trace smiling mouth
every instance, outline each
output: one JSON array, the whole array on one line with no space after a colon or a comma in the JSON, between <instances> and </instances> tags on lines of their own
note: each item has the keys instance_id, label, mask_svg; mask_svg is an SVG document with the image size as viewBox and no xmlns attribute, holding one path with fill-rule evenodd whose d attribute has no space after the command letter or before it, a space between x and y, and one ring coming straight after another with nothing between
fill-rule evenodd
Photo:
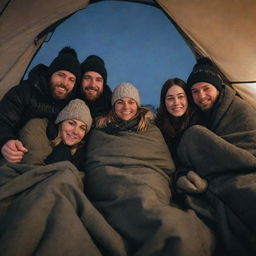
<instances>
[{"instance_id":1,"label":"smiling mouth","mask_svg":"<svg viewBox=\"0 0 256 256\"><path fill-rule=\"evenodd\" d=\"M64 86L58 85L60 86L56 86L56 90L57 88L58 90L66 92L67 90Z\"/></svg>"},{"instance_id":2,"label":"smiling mouth","mask_svg":"<svg viewBox=\"0 0 256 256\"><path fill-rule=\"evenodd\" d=\"M92 92L97 92L99 90L95 88L86 88L85 90L90 92L94 91Z\"/></svg>"}]
</instances>

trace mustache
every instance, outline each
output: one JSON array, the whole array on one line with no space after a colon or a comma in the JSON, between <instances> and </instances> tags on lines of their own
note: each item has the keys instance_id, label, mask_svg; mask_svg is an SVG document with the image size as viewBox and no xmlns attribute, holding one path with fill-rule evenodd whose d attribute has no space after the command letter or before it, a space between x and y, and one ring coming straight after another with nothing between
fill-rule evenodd
<instances>
[{"instance_id":1,"label":"mustache","mask_svg":"<svg viewBox=\"0 0 256 256\"><path fill-rule=\"evenodd\" d=\"M86 87L85 90L91 90L98 91L98 88L93 87L89 86L91 87Z\"/></svg>"},{"instance_id":2,"label":"mustache","mask_svg":"<svg viewBox=\"0 0 256 256\"><path fill-rule=\"evenodd\" d=\"M57 85L55 85L55 87L59 87L67 91L67 89L65 85L61 84Z\"/></svg>"}]
</instances>

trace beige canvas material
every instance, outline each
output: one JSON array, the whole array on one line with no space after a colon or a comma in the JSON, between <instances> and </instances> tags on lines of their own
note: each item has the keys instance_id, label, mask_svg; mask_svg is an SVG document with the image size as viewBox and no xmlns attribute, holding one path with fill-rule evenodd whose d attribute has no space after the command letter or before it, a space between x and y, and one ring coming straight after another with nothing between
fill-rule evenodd
<instances>
[{"instance_id":1,"label":"beige canvas material","mask_svg":"<svg viewBox=\"0 0 256 256\"><path fill-rule=\"evenodd\" d=\"M0 54L1 58L0 79L0 99L9 88L17 84L20 80L26 68L34 54L40 46L42 42L42 40L35 45L34 40L38 34L50 25L61 19L87 6L89 0L66 0L62 1L56 0L47 1L43 0L25 0L21 1L17 0L11 0L0 17Z\"/></svg>"},{"instance_id":2,"label":"beige canvas material","mask_svg":"<svg viewBox=\"0 0 256 256\"><path fill-rule=\"evenodd\" d=\"M166 12L177 24L186 35L193 42L194 46L201 55L210 57L223 73L230 81L256 81L256 34L254 33L256 21L256 1L252 0L237 1L227 0L229 1L215 0L193 0L189 1L185 0L156 0ZM234 84L233 87L239 91L250 103L256 107L256 97L251 97L256 95L256 85L249 84L245 84L240 85Z\"/></svg>"},{"instance_id":3,"label":"beige canvas material","mask_svg":"<svg viewBox=\"0 0 256 256\"><path fill-rule=\"evenodd\" d=\"M190 47L200 54L211 58L230 81L256 81L256 36L255 31L256 5L256 1L252 0L235 1L229 0L225 1L221 0L156 0L163 9L176 23L191 42ZM89 0L65 0L61 1L55 0L50 1L38 0L25 0L21 1L17 0L11 0L6 7L7 0L0 5L1 9L5 8L0 18L0 56L1 60L0 69L0 100L8 89L18 83L31 59L43 41L41 41L35 46L34 40L37 35L51 24L66 16L78 10L87 6ZM256 93L256 86L250 83L249 87L246 83L241 85L233 85L250 103L256 107L256 101L254 96Z\"/></svg>"}]
</instances>

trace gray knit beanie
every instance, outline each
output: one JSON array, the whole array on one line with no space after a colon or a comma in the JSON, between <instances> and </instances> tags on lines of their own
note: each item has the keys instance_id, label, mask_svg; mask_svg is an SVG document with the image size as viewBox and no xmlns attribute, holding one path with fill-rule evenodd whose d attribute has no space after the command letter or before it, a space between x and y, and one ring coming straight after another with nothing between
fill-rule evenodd
<instances>
[{"instance_id":1,"label":"gray knit beanie","mask_svg":"<svg viewBox=\"0 0 256 256\"><path fill-rule=\"evenodd\" d=\"M66 120L73 119L79 120L83 122L87 125L87 133L90 129L92 124L92 119L89 108L88 107L85 102L79 99L74 99L69 102L68 105L63 108L58 115L56 119L55 124L59 124L61 122Z\"/></svg>"},{"instance_id":2,"label":"gray knit beanie","mask_svg":"<svg viewBox=\"0 0 256 256\"><path fill-rule=\"evenodd\" d=\"M135 88L132 84L125 82L120 84L114 89L114 91L112 95L112 101L111 99L112 106L114 105L116 101L122 98L124 98L126 97L134 99L137 103L139 107L140 105L140 98L139 93L136 87Z\"/></svg>"}]
</instances>

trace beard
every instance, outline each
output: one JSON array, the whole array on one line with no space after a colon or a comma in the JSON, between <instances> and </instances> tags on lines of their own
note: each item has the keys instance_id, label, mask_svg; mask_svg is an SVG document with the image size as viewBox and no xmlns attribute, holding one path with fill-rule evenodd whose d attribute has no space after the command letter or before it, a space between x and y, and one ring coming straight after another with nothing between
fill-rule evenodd
<instances>
[{"instance_id":1,"label":"beard","mask_svg":"<svg viewBox=\"0 0 256 256\"><path fill-rule=\"evenodd\" d=\"M66 85L60 84L55 84L51 83L51 93L53 98L59 100L66 99L70 92L65 86Z\"/></svg>"},{"instance_id":2,"label":"beard","mask_svg":"<svg viewBox=\"0 0 256 256\"><path fill-rule=\"evenodd\" d=\"M104 92L97 89L88 87L89 88L87 88L83 90L82 91L83 94L85 98L89 101L96 101L102 94Z\"/></svg>"}]
</instances>

